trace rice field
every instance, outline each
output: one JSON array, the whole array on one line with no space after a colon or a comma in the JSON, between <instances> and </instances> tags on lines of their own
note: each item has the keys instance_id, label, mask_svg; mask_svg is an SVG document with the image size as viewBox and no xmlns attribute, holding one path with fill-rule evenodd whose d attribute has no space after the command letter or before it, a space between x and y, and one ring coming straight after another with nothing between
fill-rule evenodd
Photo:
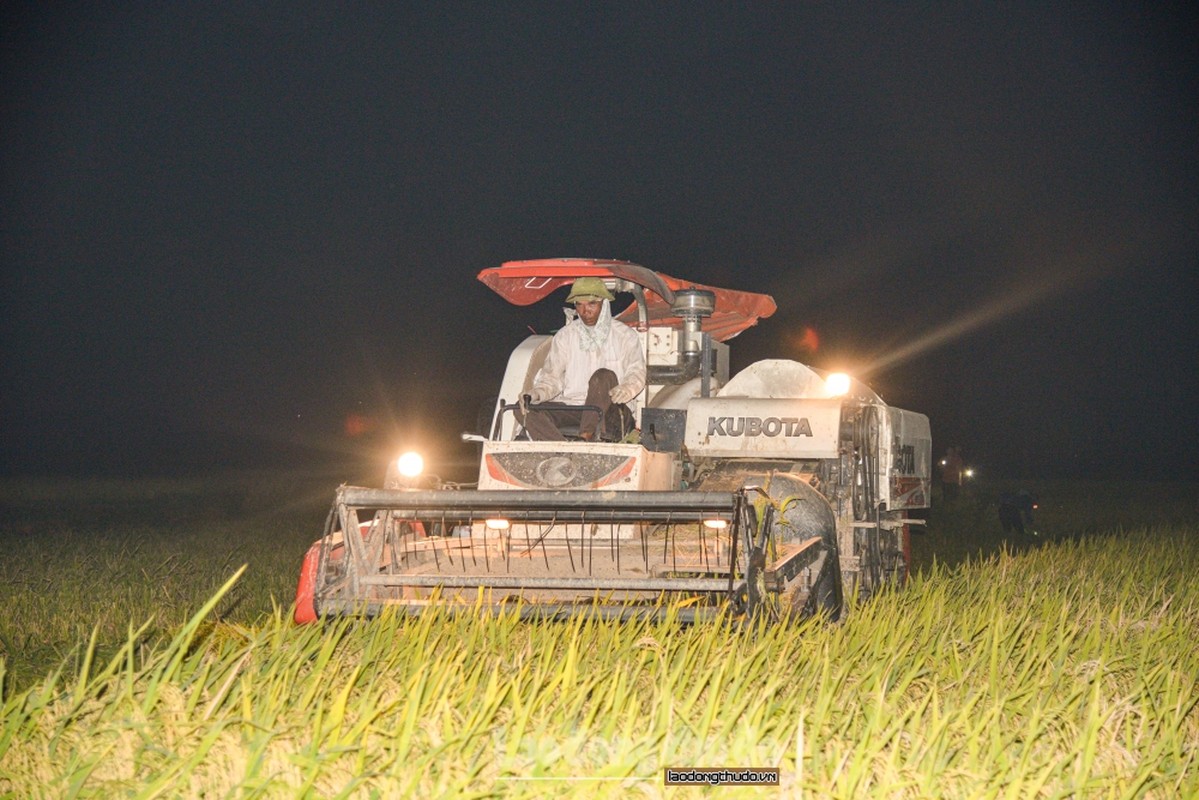
<instances>
[{"instance_id":1,"label":"rice field","mask_svg":"<svg viewBox=\"0 0 1199 800\"><path fill-rule=\"evenodd\" d=\"M580 620L545 624L435 614L294 627L287 609L301 555L320 525L332 484L236 479L220 485L179 482L67 486L15 482L0 486L4 617L0 621L0 796L27 797L626 797L1199 797L1199 533L1194 486L1041 485L1040 536L1004 540L989 503L996 486L935 510L913 547L918 572L908 588L853 609L845 623L751 628ZM666 786L665 768L777 768L778 787Z\"/></svg>"}]
</instances>

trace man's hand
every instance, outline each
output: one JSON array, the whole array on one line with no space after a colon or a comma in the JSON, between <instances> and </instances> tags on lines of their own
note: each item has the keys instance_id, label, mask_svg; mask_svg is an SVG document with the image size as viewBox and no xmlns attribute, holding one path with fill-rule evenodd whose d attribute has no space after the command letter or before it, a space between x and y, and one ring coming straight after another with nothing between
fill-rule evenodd
<instances>
[{"instance_id":1,"label":"man's hand","mask_svg":"<svg viewBox=\"0 0 1199 800\"><path fill-rule=\"evenodd\" d=\"M545 390L535 387L534 386L527 397L530 404L537 404L545 402L549 399Z\"/></svg>"},{"instance_id":2,"label":"man's hand","mask_svg":"<svg viewBox=\"0 0 1199 800\"><path fill-rule=\"evenodd\" d=\"M613 403L622 404L626 404L639 394L628 386L623 385L619 385L610 390L610 397Z\"/></svg>"}]
</instances>

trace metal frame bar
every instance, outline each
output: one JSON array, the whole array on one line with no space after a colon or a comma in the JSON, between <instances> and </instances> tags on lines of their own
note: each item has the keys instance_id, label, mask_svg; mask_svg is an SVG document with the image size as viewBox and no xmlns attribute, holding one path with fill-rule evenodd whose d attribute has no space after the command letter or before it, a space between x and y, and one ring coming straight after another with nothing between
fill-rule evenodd
<instances>
[{"instance_id":1,"label":"metal frame bar","mask_svg":"<svg viewBox=\"0 0 1199 800\"><path fill-rule=\"evenodd\" d=\"M562 576L546 577L520 577L487 575L469 576L425 575L396 575L367 576L359 578L359 585L376 586L405 586L420 587L520 589L565 589L661 591L726 592L729 581L725 578L579 578Z\"/></svg>"},{"instance_id":2,"label":"metal frame bar","mask_svg":"<svg viewBox=\"0 0 1199 800\"><path fill-rule=\"evenodd\" d=\"M773 582L780 587L787 581L791 580L805 568L817 560L823 540L819 537L813 537L802 542L784 545L784 554L766 567L765 576L768 585Z\"/></svg>"},{"instance_id":3,"label":"metal frame bar","mask_svg":"<svg viewBox=\"0 0 1199 800\"><path fill-rule=\"evenodd\" d=\"M671 616L685 624L733 618L726 609L719 607L673 607L656 605L561 603L494 603L484 604L470 603L420 602L400 600L379 600L356 602L338 599L326 601L321 608L321 616L355 615L376 616L388 608L407 615L418 616L427 613L444 614L480 614L490 616L515 614L523 621L543 620L548 621L566 621L579 617L609 621L653 620Z\"/></svg>"},{"instance_id":4,"label":"metal frame bar","mask_svg":"<svg viewBox=\"0 0 1199 800\"><path fill-rule=\"evenodd\" d=\"M533 520L581 521L583 513L592 512L605 521L610 518L620 521L667 521L668 514L676 521L683 522L717 518L732 522L737 502L738 492L622 491L613 492L568 490L534 491L480 490L466 492L443 490L394 490L344 486L339 488L336 503L349 507L385 509L395 512L401 519L444 515L446 519L456 520L506 514L522 521Z\"/></svg>"}]
</instances>

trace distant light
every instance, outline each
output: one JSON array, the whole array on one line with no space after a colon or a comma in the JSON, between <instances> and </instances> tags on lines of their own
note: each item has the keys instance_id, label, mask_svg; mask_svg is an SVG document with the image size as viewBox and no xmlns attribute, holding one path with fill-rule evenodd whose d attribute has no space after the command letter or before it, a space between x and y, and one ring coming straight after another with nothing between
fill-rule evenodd
<instances>
[{"instance_id":1,"label":"distant light","mask_svg":"<svg viewBox=\"0 0 1199 800\"><path fill-rule=\"evenodd\" d=\"M374 429L375 425L374 420L369 416L358 413L350 413L345 417L344 424L344 431L347 436L354 438L362 436Z\"/></svg>"},{"instance_id":2,"label":"distant light","mask_svg":"<svg viewBox=\"0 0 1199 800\"><path fill-rule=\"evenodd\" d=\"M851 379L846 373L830 373L826 379L826 391L828 396L832 397L845 395L849 392L851 384Z\"/></svg>"},{"instance_id":3,"label":"distant light","mask_svg":"<svg viewBox=\"0 0 1199 800\"><path fill-rule=\"evenodd\" d=\"M485 525L488 530L506 530L509 528L510 524L507 519L497 518L490 518L485 520Z\"/></svg>"},{"instance_id":4,"label":"distant light","mask_svg":"<svg viewBox=\"0 0 1199 800\"><path fill-rule=\"evenodd\" d=\"M804 328L801 336L794 337L795 344L800 349L812 353L818 352L819 346L819 336L816 330L809 326Z\"/></svg>"},{"instance_id":5,"label":"distant light","mask_svg":"<svg viewBox=\"0 0 1199 800\"><path fill-rule=\"evenodd\" d=\"M967 468L964 472L965 477L969 478L973 478L975 475L975 470L972 468Z\"/></svg>"},{"instance_id":6,"label":"distant light","mask_svg":"<svg viewBox=\"0 0 1199 800\"><path fill-rule=\"evenodd\" d=\"M727 528L728 524L727 520L721 519L705 519L703 522L704 527L714 530L723 530Z\"/></svg>"},{"instance_id":7,"label":"distant light","mask_svg":"<svg viewBox=\"0 0 1199 800\"><path fill-rule=\"evenodd\" d=\"M400 474L407 478L413 478L419 476L423 471L423 459L420 454L413 451L409 451L400 456L397 460L397 468Z\"/></svg>"}]
</instances>

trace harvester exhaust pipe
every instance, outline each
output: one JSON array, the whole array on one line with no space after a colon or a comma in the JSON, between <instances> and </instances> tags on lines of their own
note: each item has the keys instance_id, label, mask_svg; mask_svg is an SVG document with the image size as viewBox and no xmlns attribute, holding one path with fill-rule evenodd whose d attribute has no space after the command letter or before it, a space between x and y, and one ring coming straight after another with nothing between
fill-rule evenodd
<instances>
[{"instance_id":1,"label":"harvester exhaust pipe","mask_svg":"<svg viewBox=\"0 0 1199 800\"><path fill-rule=\"evenodd\" d=\"M710 291L695 289L686 289L676 292L671 308L674 314L682 319L683 323L681 350L685 359L695 358L700 354L702 347L702 339L701 328L703 319L712 315L715 305L715 294Z\"/></svg>"},{"instance_id":2,"label":"harvester exhaust pipe","mask_svg":"<svg viewBox=\"0 0 1199 800\"><path fill-rule=\"evenodd\" d=\"M702 374L706 376L712 365L703 363L709 355L702 328L702 320L714 312L715 296L713 292L696 289L685 289L677 291L671 307L673 313L682 320L679 360L676 365L651 365L648 370L651 381L658 383L681 384ZM701 395L706 397L708 393L706 386Z\"/></svg>"}]
</instances>

